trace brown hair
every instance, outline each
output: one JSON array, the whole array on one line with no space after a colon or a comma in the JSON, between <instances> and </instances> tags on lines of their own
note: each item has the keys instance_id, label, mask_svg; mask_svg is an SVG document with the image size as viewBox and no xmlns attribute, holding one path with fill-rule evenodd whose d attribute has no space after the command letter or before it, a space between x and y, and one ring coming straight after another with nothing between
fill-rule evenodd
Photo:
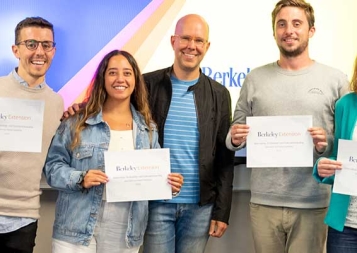
<instances>
[{"instance_id":1,"label":"brown hair","mask_svg":"<svg viewBox=\"0 0 357 253\"><path fill-rule=\"evenodd\" d=\"M35 27L46 28L51 30L53 35L53 40L54 38L54 33L53 24L41 17L28 17L18 23L15 29L15 44L19 43L20 41L19 42L20 33L23 28L31 27Z\"/></svg>"},{"instance_id":2,"label":"brown hair","mask_svg":"<svg viewBox=\"0 0 357 253\"><path fill-rule=\"evenodd\" d=\"M282 8L287 7L296 7L300 8L304 10L309 24L309 28L313 27L315 22L315 19L313 7L308 3L303 0L280 0L275 6L274 10L272 12L272 23L273 31L275 31L275 22L277 14L279 13Z\"/></svg>"},{"instance_id":3,"label":"brown hair","mask_svg":"<svg viewBox=\"0 0 357 253\"><path fill-rule=\"evenodd\" d=\"M104 56L97 69L90 85L87 91L87 97L84 102L86 103L84 107L80 109L78 113L75 116L77 120L74 126L74 136L71 146L72 150L80 144L80 132L87 126L85 122L87 119L96 115L101 111L107 96L107 92L105 88L105 75L110 59L115 56L120 55L124 56L126 58L133 69L135 78L135 88L130 98L131 103L143 116L146 124L150 129L153 121L148 101L148 94L146 86L137 63L133 56L129 52L118 50L114 50ZM150 130L149 134L150 140L150 143L152 139L152 134Z\"/></svg>"}]
</instances>

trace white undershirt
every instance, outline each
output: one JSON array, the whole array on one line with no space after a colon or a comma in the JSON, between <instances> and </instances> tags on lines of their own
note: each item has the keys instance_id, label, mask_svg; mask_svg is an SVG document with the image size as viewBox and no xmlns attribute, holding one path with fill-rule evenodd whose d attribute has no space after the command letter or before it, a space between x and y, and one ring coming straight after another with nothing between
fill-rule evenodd
<instances>
[{"instance_id":1,"label":"white undershirt","mask_svg":"<svg viewBox=\"0 0 357 253\"><path fill-rule=\"evenodd\" d=\"M120 131L110 130L110 136L111 134L110 141L108 151L119 151L130 150L134 150L133 133L133 131L131 130Z\"/></svg>"},{"instance_id":2,"label":"white undershirt","mask_svg":"<svg viewBox=\"0 0 357 253\"><path fill-rule=\"evenodd\" d=\"M132 130L118 131L114 130L110 130L110 140L109 144L108 151L123 151L134 150L134 145L133 132ZM104 186L104 190L102 199L106 201L106 190Z\"/></svg>"}]
</instances>

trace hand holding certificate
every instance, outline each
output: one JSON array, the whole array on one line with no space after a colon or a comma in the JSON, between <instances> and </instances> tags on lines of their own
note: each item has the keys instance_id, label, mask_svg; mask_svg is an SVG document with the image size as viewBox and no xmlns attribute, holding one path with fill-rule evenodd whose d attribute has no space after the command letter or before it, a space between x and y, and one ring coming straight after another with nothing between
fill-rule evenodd
<instances>
[{"instance_id":1,"label":"hand holding certificate","mask_svg":"<svg viewBox=\"0 0 357 253\"><path fill-rule=\"evenodd\" d=\"M147 200L170 199L172 198L171 186L168 182L168 176L170 172L170 164L169 149L147 149L143 150L139 150L114 152L105 152L105 172L109 179L109 181L106 185L106 198L108 202L133 201Z\"/></svg>"},{"instance_id":2,"label":"hand holding certificate","mask_svg":"<svg viewBox=\"0 0 357 253\"><path fill-rule=\"evenodd\" d=\"M43 121L44 111L44 101L36 100L28 100L9 98L0 98L0 106L1 110L0 115L0 136L1 140L0 145L0 151L36 152L41 152L42 144Z\"/></svg>"},{"instance_id":3,"label":"hand holding certificate","mask_svg":"<svg viewBox=\"0 0 357 253\"><path fill-rule=\"evenodd\" d=\"M355 141L345 140L339 139L339 143L338 150L337 160L342 163L342 170L335 170L335 177L334 181L333 192L337 193L350 195L357 196L357 156L356 152L357 148L357 142Z\"/></svg>"},{"instance_id":4,"label":"hand holding certificate","mask_svg":"<svg viewBox=\"0 0 357 253\"><path fill-rule=\"evenodd\" d=\"M313 142L310 134L308 130L312 125L312 116L271 116L269 117L247 117L247 124L250 129L247 138L247 167L311 167L313 164Z\"/></svg>"}]
</instances>

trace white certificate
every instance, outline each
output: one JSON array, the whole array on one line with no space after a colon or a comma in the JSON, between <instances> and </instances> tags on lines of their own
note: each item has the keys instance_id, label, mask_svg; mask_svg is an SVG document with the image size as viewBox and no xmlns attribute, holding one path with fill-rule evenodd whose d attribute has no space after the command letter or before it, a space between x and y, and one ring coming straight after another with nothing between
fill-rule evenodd
<instances>
[{"instance_id":1,"label":"white certificate","mask_svg":"<svg viewBox=\"0 0 357 253\"><path fill-rule=\"evenodd\" d=\"M247 137L247 167L255 168L260 167L313 167L313 143L312 138L307 128L312 127L312 116L275 116L265 117L261 117L247 117L247 124L249 127L249 133Z\"/></svg>"},{"instance_id":2,"label":"white certificate","mask_svg":"<svg viewBox=\"0 0 357 253\"><path fill-rule=\"evenodd\" d=\"M41 152L42 144L43 119L44 113L44 101L38 100L28 100L9 98L0 98L0 151L34 152Z\"/></svg>"},{"instance_id":3,"label":"white certificate","mask_svg":"<svg viewBox=\"0 0 357 253\"><path fill-rule=\"evenodd\" d=\"M135 201L148 200L171 199L172 195L171 186L168 182L167 178L170 171L170 160L169 149L142 149L144 150L122 151L109 151L104 153L105 157L105 172L109 178L109 181L106 185L106 198L107 202Z\"/></svg>"},{"instance_id":4,"label":"white certificate","mask_svg":"<svg viewBox=\"0 0 357 253\"><path fill-rule=\"evenodd\" d=\"M357 186L356 188L357 182L357 142L355 141L345 140L339 139L338 148L337 160L342 163L342 170L336 170L335 175L333 190L333 192L338 193L350 195L357 196Z\"/></svg>"}]
</instances>

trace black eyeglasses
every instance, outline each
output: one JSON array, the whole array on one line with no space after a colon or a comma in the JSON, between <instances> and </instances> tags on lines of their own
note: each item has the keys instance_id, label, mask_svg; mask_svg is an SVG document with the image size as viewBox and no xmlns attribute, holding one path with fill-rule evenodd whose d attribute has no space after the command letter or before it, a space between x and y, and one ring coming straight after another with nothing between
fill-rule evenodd
<instances>
[{"instance_id":1,"label":"black eyeglasses","mask_svg":"<svg viewBox=\"0 0 357 253\"><path fill-rule=\"evenodd\" d=\"M39 44L41 44L44 51L48 52L52 50L53 50L54 46L55 48L56 43L51 41L44 41L30 40L26 40L18 43L15 45L20 45L24 44L26 47L28 49L32 51L36 50L38 48Z\"/></svg>"}]
</instances>

